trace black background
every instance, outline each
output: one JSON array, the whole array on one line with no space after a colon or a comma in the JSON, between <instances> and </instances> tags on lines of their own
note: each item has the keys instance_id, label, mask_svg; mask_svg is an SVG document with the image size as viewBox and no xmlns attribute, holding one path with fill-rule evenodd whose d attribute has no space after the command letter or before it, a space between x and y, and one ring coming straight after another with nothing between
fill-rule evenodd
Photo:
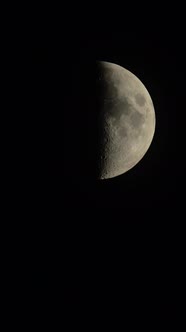
<instances>
[{"instance_id":1,"label":"black background","mask_svg":"<svg viewBox=\"0 0 186 332\"><path fill-rule=\"evenodd\" d=\"M175 21L164 16L162 22L157 14L154 19L146 14L138 19L119 20L113 12L112 20L94 16L93 22L85 15L70 18L70 23L63 23L50 33L50 29L45 32L45 26L34 36L30 45L31 90L35 133L32 138L35 145L36 186L35 194L40 196L38 205L42 208L41 217L49 234L47 249L53 249L54 254L50 259L53 273L55 294L61 294L65 304L65 316L69 317L69 324L85 322L88 316L88 327L101 318L103 326L111 324L125 326L128 320L132 323L153 323L177 321L181 312L182 282L182 238L184 226L184 194L181 190L185 180L184 167L185 163L184 140L181 135L184 130L185 111L183 103L184 84L183 75L183 37L182 30ZM156 114L156 129L154 138L149 150L144 157L135 167L125 174L112 179L99 182L94 177L94 155L96 148L94 142L96 130L94 111L96 112L95 91L95 60L103 60L117 63L134 73L146 86L152 98Z\"/></svg>"}]
</instances>

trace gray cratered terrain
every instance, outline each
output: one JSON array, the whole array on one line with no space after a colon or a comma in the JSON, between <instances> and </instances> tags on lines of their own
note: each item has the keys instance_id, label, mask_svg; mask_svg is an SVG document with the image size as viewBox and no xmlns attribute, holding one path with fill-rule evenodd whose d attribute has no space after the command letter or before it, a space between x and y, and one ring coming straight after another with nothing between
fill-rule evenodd
<instances>
[{"instance_id":1,"label":"gray cratered terrain","mask_svg":"<svg viewBox=\"0 0 186 332\"><path fill-rule=\"evenodd\" d=\"M99 142L100 146L99 161L99 178L104 179L111 178L122 174L126 172L136 165L143 157L147 151L152 141L155 130L155 114L153 104L150 96L147 90L141 81L133 74L129 71L118 65L111 63L99 61L97 64L98 69L96 83L97 92L100 111L99 116Z\"/></svg>"}]
</instances>

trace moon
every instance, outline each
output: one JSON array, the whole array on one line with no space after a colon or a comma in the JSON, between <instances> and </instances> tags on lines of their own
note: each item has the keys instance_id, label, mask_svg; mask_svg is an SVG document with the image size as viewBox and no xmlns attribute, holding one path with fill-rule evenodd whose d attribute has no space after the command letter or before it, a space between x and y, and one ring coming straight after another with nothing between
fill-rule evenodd
<instances>
[{"instance_id":1,"label":"moon","mask_svg":"<svg viewBox=\"0 0 186 332\"><path fill-rule=\"evenodd\" d=\"M100 112L99 113L99 172L98 179L104 179L113 178L128 171L136 165L143 157L149 148L153 138L155 130L155 113L153 103L149 93L141 81L132 73L128 70L116 64L99 60L96 64L97 72L96 85L97 98Z\"/></svg>"}]
</instances>

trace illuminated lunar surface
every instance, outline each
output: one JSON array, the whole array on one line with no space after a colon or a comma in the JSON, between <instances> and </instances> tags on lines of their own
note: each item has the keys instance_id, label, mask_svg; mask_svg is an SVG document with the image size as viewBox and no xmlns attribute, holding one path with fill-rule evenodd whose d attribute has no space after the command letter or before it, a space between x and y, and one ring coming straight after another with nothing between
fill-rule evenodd
<instances>
[{"instance_id":1,"label":"illuminated lunar surface","mask_svg":"<svg viewBox=\"0 0 186 332\"><path fill-rule=\"evenodd\" d=\"M118 65L111 63L99 61L97 63L98 73L96 83L100 109L99 124L100 150L99 157L99 179L108 179L120 175L128 171L136 165L143 157L147 151L152 141L155 130L155 114L152 100L147 90L141 81L133 74L129 71Z\"/></svg>"}]
</instances>

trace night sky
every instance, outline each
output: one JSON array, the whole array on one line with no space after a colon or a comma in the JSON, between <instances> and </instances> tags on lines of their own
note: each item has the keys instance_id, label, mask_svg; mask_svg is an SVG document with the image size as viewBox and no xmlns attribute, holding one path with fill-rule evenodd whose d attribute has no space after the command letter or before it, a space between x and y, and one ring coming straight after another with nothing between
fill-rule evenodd
<instances>
[{"instance_id":1,"label":"night sky","mask_svg":"<svg viewBox=\"0 0 186 332\"><path fill-rule=\"evenodd\" d=\"M97 24L91 25L86 21L81 29L75 23L74 28L62 27L51 36L43 34L31 43L31 76L34 83L32 91L33 112L36 117L39 135L38 144L35 139L38 168L38 179L42 179L42 200L43 215L52 231L52 240L55 244L58 259L54 260L53 266L58 284L63 275L62 290L66 309L64 313L69 315L69 320L84 321L86 316L89 322L94 321L101 317L105 324L116 326L117 321L124 323L128 318L131 322L168 322L176 321L180 313L182 266L182 240L184 224L184 193L182 189L185 179L185 147L183 143L185 139L181 137L184 130L185 108L183 100L183 39L178 27L171 22L160 25L158 19L142 29L137 23L127 30L125 25ZM95 60L103 60L119 64L132 72L143 82L150 94L154 105L156 116L156 128L154 138L148 151L144 157L135 167L125 174L112 179L99 182L95 178L94 155L96 151L96 121L91 112L96 109L95 96Z\"/></svg>"}]
</instances>

